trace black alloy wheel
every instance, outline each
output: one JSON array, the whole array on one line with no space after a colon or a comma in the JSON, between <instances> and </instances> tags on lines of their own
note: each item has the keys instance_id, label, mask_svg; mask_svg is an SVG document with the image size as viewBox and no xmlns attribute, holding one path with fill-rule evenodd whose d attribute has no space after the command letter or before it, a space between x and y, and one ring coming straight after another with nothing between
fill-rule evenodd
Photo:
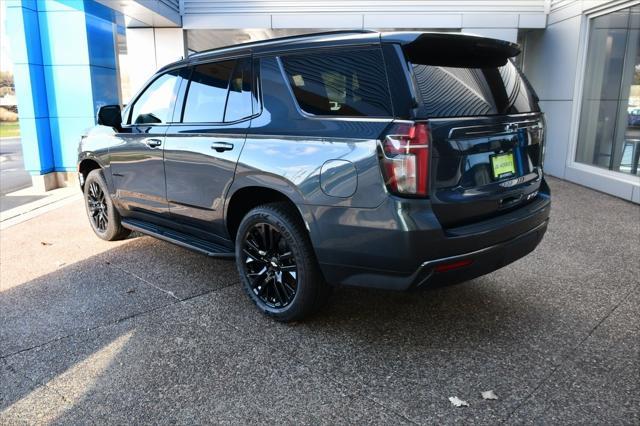
<instances>
[{"instance_id":1,"label":"black alloy wheel","mask_svg":"<svg viewBox=\"0 0 640 426\"><path fill-rule=\"evenodd\" d=\"M307 229L295 205L284 202L275 202L257 206L246 213L238 227L235 237L236 262L243 290L262 313L279 321L286 322L304 319L316 312L325 304L331 292L331 288L325 281L320 270Z\"/></svg>"},{"instance_id":2,"label":"black alloy wheel","mask_svg":"<svg viewBox=\"0 0 640 426\"><path fill-rule=\"evenodd\" d=\"M109 220L108 217L108 209L104 192L97 182L94 181L89 184L87 195L87 206L89 213L90 219L97 230L102 233L106 232Z\"/></svg>"},{"instance_id":3,"label":"black alloy wheel","mask_svg":"<svg viewBox=\"0 0 640 426\"><path fill-rule=\"evenodd\" d=\"M294 298L298 287L298 273L295 258L290 247L278 229L268 223L255 223L246 233L244 237L244 245L242 249L244 256L242 260L245 264L246 274L250 281L250 285L253 292L264 304L271 308L282 309L289 305Z\"/></svg>"},{"instance_id":4,"label":"black alloy wheel","mask_svg":"<svg viewBox=\"0 0 640 426\"><path fill-rule=\"evenodd\" d=\"M111 241L124 239L129 235L131 231L123 227L121 221L121 216L112 201L101 169L94 169L86 177L83 189L85 201L86 212L91 226L96 235L103 240Z\"/></svg>"}]
</instances>

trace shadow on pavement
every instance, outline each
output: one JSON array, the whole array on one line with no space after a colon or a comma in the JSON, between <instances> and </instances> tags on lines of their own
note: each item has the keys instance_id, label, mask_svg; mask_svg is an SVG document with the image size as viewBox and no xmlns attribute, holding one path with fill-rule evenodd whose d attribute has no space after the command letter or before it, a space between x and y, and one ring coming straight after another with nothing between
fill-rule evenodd
<instances>
[{"instance_id":1,"label":"shadow on pavement","mask_svg":"<svg viewBox=\"0 0 640 426\"><path fill-rule=\"evenodd\" d=\"M433 365L468 363L496 344L502 347L504 336L496 332L507 323L516 324L522 321L541 321L535 305L528 306L526 313L514 307L519 301L509 298L509 293L493 291L481 282L420 293L398 293L345 289L337 289L327 310L304 324L282 325L261 316L241 293L232 262L213 260L143 237L0 293L0 308L3 332L1 354L7 358L10 392L2 396L0 407L6 414L29 412L28 407L47 411L45 418L63 423L86 419L156 421L244 421L257 414L262 419L282 420L283 412L301 421L311 421L321 414L348 416L349 398L361 399L357 384L332 377L333 351L341 351L342 362L360 381L368 375L357 361L360 351L372 351L384 364L368 362L371 372L389 367L385 364L401 356L414 361L416 356ZM165 282L156 277L150 282L143 267L132 275L121 265L154 261L173 259L184 267L177 278L165 269ZM449 380L466 381L464 365L450 374ZM182 298L167 290L176 278L183 288ZM530 338L518 333L510 344L521 344ZM220 274L226 275L224 283L203 279ZM287 395L304 395L303 400L292 403ZM360 403L374 409L376 405L364 398ZM308 404L316 404L315 411L302 409ZM412 372L402 365L401 376ZM311 360L318 355L316 366Z\"/></svg>"}]
</instances>

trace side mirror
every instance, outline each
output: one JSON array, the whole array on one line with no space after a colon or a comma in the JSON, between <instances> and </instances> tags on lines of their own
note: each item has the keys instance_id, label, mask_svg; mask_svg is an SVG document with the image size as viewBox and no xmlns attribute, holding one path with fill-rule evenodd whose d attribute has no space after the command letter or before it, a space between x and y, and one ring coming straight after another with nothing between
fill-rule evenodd
<instances>
[{"instance_id":1,"label":"side mirror","mask_svg":"<svg viewBox=\"0 0 640 426\"><path fill-rule=\"evenodd\" d=\"M119 105L107 105L99 108L97 115L97 121L99 125L111 127L120 130L122 122L121 110Z\"/></svg>"}]
</instances>

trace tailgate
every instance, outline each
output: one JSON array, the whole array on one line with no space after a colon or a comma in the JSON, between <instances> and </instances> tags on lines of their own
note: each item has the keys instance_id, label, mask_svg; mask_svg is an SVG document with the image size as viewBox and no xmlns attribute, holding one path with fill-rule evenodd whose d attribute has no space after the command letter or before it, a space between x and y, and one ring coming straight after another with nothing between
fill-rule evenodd
<instances>
[{"instance_id":1,"label":"tailgate","mask_svg":"<svg viewBox=\"0 0 640 426\"><path fill-rule=\"evenodd\" d=\"M424 34L402 47L412 82L415 107L411 116L415 121L427 123L430 130L429 194L435 214L445 228L461 226L502 214L534 200L542 183L542 148L544 135L544 120L539 108L536 94L511 58L519 53L518 45L502 41L466 35Z\"/></svg>"},{"instance_id":2,"label":"tailgate","mask_svg":"<svg viewBox=\"0 0 640 426\"><path fill-rule=\"evenodd\" d=\"M473 118L430 119L432 157L431 161L430 190L434 212L444 227L459 226L499 214L521 206L535 199L542 181L542 146L544 125L541 113L513 116L500 116Z\"/></svg>"}]
</instances>

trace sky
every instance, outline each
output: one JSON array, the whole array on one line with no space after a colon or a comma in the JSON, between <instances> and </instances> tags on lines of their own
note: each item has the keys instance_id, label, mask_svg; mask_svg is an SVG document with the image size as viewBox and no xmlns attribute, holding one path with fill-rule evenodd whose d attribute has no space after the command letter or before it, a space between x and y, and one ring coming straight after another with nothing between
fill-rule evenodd
<instances>
[{"instance_id":1,"label":"sky","mask_svg":"<svg viewBox=\"0 0 640 426\"><path fill-rule=\"evenodd\" d=\"M9 45L9 41L8 36L6 32L6 6L4 1L0 0L0 71L13 71L13 65L11 59Z\"/></svg>"}]
</instances>

